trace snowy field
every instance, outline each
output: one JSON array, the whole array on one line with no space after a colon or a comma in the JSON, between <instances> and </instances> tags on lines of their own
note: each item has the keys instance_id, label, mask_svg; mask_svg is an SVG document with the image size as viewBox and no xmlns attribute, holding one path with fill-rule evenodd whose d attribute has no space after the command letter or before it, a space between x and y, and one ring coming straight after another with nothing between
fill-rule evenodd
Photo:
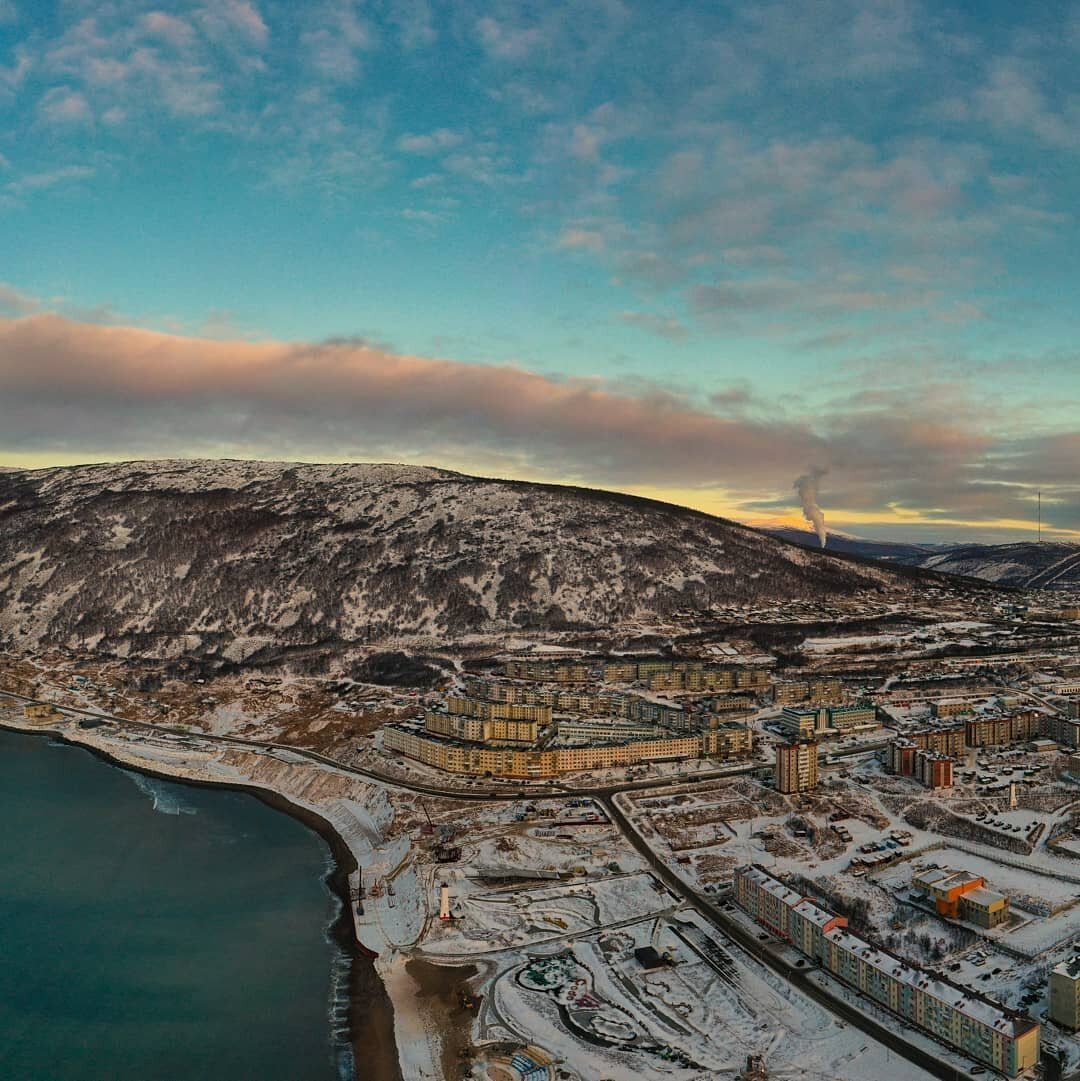
<instances>
[{"instance_id":1,"label":"snowy field","mask_svg":"<svg viewBox=\"0 0 1080 1081\"><path fill-rule=\"evenodd\" d=\"M810 1081L926 1081L930 1077L834 1017L770 970L752 960L694 915L681 914L667 919L651 919L575 941L569 949L529 956L499 972L491 992L496 1017L521 1025L545 1048L558 1048L565 1065L583 1079L609 1078L615 1081L661 1078L700 1081L703 1077L735 1079L751 1053L764 1055L770 1078ZM648 944L670 957L670 963L650 971L642 968L633 951Z\"/></svg>"}]
</instances>

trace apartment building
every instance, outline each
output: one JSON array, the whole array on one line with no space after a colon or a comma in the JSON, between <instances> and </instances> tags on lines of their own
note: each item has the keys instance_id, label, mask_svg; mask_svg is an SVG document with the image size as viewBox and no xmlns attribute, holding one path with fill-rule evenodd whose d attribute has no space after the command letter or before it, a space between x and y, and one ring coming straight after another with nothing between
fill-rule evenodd
<instances>
[{"instance_id":1,"label":"apartment building","mask_svg":"<svg viewBox=\"0 0 1080 1081\"><path fill-rule=\"evenodd\" d=\"M748 690L763 691L769 687L769 675L765 670L720 668L689 668L658 672L649 676L647 682L650 690L683 693L703 693L721 691Z\"/></svg>"},{"instance_id":2,"label":"apartment building","mask_svg":"<svg viewBox=\"0 0 1080 1081\"><path fill-rule=\"evenodd\" d=\"M721 721L713 727L701 733L702 755L726 760L747 757L753 753L753 730L749 725L731 721Z\"/></svg>"},{"instance_id":3,"label":"apartment building","mask_svg":"<svg viewBox=\"0 0 1080 1081\"><path fill-rule=\"evenodd\" d=\"M1027 710L1003 716L973 718L964 722L965 742L968 747L1001 746L1019 742L1025 742L1038 737L1041 731L1041 714L1035 710Z\"/></svg>"},{"instance_id":4,"label":"apartment building","mask_svg":"<svg viewBox=\"0 0 1080 1081\"><path fill-rule=\"evenodd\" d=\"M677 704L653 702L635 694L606 692L596 695L583 689L566 690L555 687L528 686L492 682L476 678L466 680L467 697L487 702L512 703L517 705L546 707L552 712L577 714L582 716L619 717L632 721L681 728L691 727L687 711ZM745 702L740 700L741 707L745 709Z\"/></svg>"},{"instance_id":5,"label":"apartment building","mask_svg":"<svg viewBox=\"0 0 1080 1081\"><path fill-rule=\"evenodd\" d=\"M954 764L952 758L930 751L916 751L914 755L912 775L927 788L932 789L952 788L954 781Z\"/></svg>"},{"instance_id":6,"label":"apartment building","mask_svg":"<svg viewBox=\"0 0 1080 1081\"><path fill-rule=\"evenodd\" d=\"M776 751L775 779L777 791L786 794L790 794L815 789L818 783L818 742L805 740L778 745Z\"/></svg>"},{"instance_id":7,"label":"apartment building","mask_svg":"<svg viewBox=\"0 0 1080 1081\"><path fill-rule=\"evenodd\" d=\"M1072 1031L1080 1030L1080 957L1075 956L1060 963L1051 970L1049 981L1049 1018L1059 1025Z\"/></svg>"},{"instance_id":8,"label":"apartment building","mask_svg":"<svg viewBox=\"0 0 1080 1081\"><path fill-rule=\"evenodd\" d=\"M507 678L533 682L556 683L587 683L589 678L588 666L578 662L564 662L512 659L505 662L504 671Z\"/></svg>"},{"instance_id":9,"label":"apartment building","mask_svg":"<svg viewBox=\"0 0 1080 1081\"><path fill-rule=\"evenodd\" d=\"M548 748L541 750L462 743L412 723L386 725L382 731L384 748L448 772L518 778L546 778L569 772L636 765L646 762L678 760L700 757L711 733L595 745Z\"/></svg>"},{"instance_id":10,"label":"apartment building","mask_svg":"<svg viewBox=\"0 0 1080 1081\"><path fill-rule=\"evenodd\" d=\"M425 729L432 734L478 743L518 743L532 745L537 741L542 717L544 725L551 724L551 708L513 705L500 703L477 703L488 709L471 709L471 700L448 699L449 710L429 710L424 713Z\"/></svg>"},{"instance_id":11,"label":"apartment building","mask_svg":"<svg viewBox=\"0 0 1080 1081\"><path fill-rule=\"evenodd\" d=\"M810 690L808 681L776 681L773 685L774 699L775 705L786 706L800 705L809 701Z\"/></svg>"},{"instance_id":12,"label":"apartment building","mask_svg":"<svg viewBox=\"0 0 1080 1081\"><path fill-rule=\"evenodd\" d=\"M734 896L737 904L760 924L787 941L846 984L904 1020L947 1045L1013 1078L1037 1065L1040 1053L1040 1025L1022 1012L1009 1009L977 993L964 989L906 962L849 931L844 920L755 865L737 869L734 878Z\"/></svg>"},{"instance_id":13,"label":"apartment building","mask_svg":"<svg viewBox=\"0 0 1080 1081\"><path fill-rule=\"evenodd\" d=\"M888 772L901 776L913 776L915 769L915 755L921 750L915 742L906 738L898 738L890 741L887 749L886 768Z\"/></svg>"},{"instance_id":14,"label":"apartment building","mask_svg":"<svg viewBox=\"0 0 1080 1081\"><path fill-rule=\"evenodd\" d=\"M692 715L681 707L673 704L659 703L633 695L614 696L613 703L613 711L614 715L638 722L652 723L680 730L687 729L693 726Z\"/></svg>"},{"instance_id":15,"label":"apartment building","mask_svg":"<svg viewBox=\"0 0 1080 1081\"><path fill-rule=\"evenodd\" d=\"M694 692L737 690L765 691L770 685L769 671L763 669L708 665L703 661L683 660L648 659L644 660L621 660L610 662L604 666L603 681L611 683L624 683L643 682L652 690Z\"/></svg>"},{"instance_id":16,"label":"apartment building","mask_svg":"<svg viewBox=\"0 0 1080 1081\"><path fill-rule=\"evenodd\" d=\"M605 664L603 672L603 681L608 682L631 683L629 682L647 682L652 676L677 671L702 670L705 666L703 661L677 661L654 658L640 660L622 659Z\"/></svg>"},{"instance_id":17,"label":"apartment building","mask_svg":"<svg viewBox=\"0 0 1080 1081\"><path fill-rule=\"evenodd\" d=\"M954 698L934 700L930 704L931 716L935 718L945 718L958 716L973 712L974 706L973 702L967 700Z\"/></svg>"},{"instance_id":18,"label":"apartment building","mask_svg":"<svg viewBox=\"0 0 1080 1081\"><path fill-rule=\"evenodd\" d=\"M1068 717L1073 720L1080 720L1080 699L1072 700L1068 703Z\"/></svg>"},{"instance_id":19,"label":"apartment building","mask_svg":"<svg viewBox=\"0 0 1080 1081\"><path fill-rule=\"evenodd\" d=\"M618 661L605 664L602 677L604 682L611 683L632 683L638 679L638 663L631 661Z\"/></svg>"},{"instance_id":20,"label":"apartment building","mask_svg":"<svg viewBox=\"0 0 1080 1081\"><path fill-rule=\"evenodd\" d=\"M502 720L531 721L541 725L550 724L552 719L552 707L548 705L517 703L495 702L469 697L448 696L446 700L446 711L451 714L488 720Z\"/></svg>"},{"instance_id":21,"label":"apartment building","mask_svg":"<svg viewBox=\"0 0 1080 1081\"><path fill-rule=\"evenodd\" d=\"M964 749L964 731L961 725L957 728L935 729L919 732L909 732L890 741L884 769L903 777L920 777L916 771L916 757L920 755L949 760L962 756ZM951 769L949 772L951 785Z\"/></svg>"},{"instance_id":22,"label":"apartment building","mask_svg":"<svg viewBox=\"0 0 1080 1081\"><path fill-rule=\"evenodd\" d=\"M1069 697L1080 696L1080 682L1074 680L1055 685L1053 692L1055 695Z\"/></svg>"},{"instance_id":23,"label":"apartment building","mask_svg":"<svg viewBox=\"0 0 1080 1081\"><path fill-rule=\"evenodd\" d=\"M781 729L790 739L805 739L871 729L878 726L876 707L870 704L859 705L823 706L814 709L788 707L784 709L778 722Z\"/></svg>"},{"instance_id":24,"label":"apartment building","mask_svg":"<svg viewBox=\"0 0 1080 1081\"><path fill-rule=\"evenodd\" d=\"M828 705L841 703L843 699L843 685L840 679L825 679L806 681L778 681L773 684L775 704L785 706L807 703L811 705Z\"/></svg>"},{"instance_id":25,"label":"apartment building","mask_svg":"<svg viewBox=\"0 0 1080 1081\"><path fill-rule=\"evenodd\" d=\"M710 708L715 712L749 712L755 708L755 703L752 698L741 695L724 695L713 698L710 703Z\"/></svg>"},{"instance_id":26,"label":"apartment building","mask_svg":"<svg viewBox=\"0 0 1080 1081\"><path fill-rule=\"evenodd\" d=\"M668 733L658 725L643 724L614 717L605 718L571 719L561 719L555 722L556 738L560 743L578 743L625 742L642 739L659 739Z\"/></svg>"},{"instance_id":27,"label":"apartment building","mask_svg":"<svg viewBox=\"0 0 1080 1081\"><path fill-rule=\"evenodd\" d=\"M926 728L905 733L905 739L915 744L918 749L931 751L955 757L963 756L965 746L965 729L962 723L954 725Z\"/></svg>"},{"instance_id":28,"label":"apartment building","mask_svg":"<svg viewBox=\"0 0 1080 1081\"><path fill-rule=\"evenodd\" d=\"M488 743L517 743L531 746L536 743L539 735L539 728L536 721L511 719L498 717L487 719L450 714L437 711L427 711L425 715L425 729L431 733L469 742Z\"/></svg>"},{"instance_id":29,"label":"apartment building","mask_svg":"<svg viewBox=\"0 0 1080 1081\"><path fill-rule=\"evenodd\" d=\"M574 772L587 770L635 765L644 762L668 761L701 757L702 741L700 736L688 736L680 738L665 738L602 746L575 747L555 750L554 768L556 773Z\"/></svg>"},{"instance_id":30,"label":"apartment building","mask_svg":"<svg viewBox=\"0 0 1080 1081\"><path fill-rule=\"evenodd\" d=\"M1075 748L1080 747L1080 717L1075 718L1071 717L1066 718L1056 714L1050 714L1043 717L1042 727L1046 736L1064 746Z\"/></svg>"}]
</instances>

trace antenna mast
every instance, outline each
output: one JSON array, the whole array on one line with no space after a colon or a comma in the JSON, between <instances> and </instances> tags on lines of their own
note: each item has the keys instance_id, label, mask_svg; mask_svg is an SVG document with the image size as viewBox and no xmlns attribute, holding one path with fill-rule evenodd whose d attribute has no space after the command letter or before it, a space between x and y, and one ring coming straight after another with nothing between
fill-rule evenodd
<instances>
[{"instance_id":1,"label":"antenna mast","mask_svg":"<svg viewBox=\"0 0 1080 1081\"><path fill-rule=\"evenodd\" d=\"M1041 489L1037 492L1038 500L1038 542L1041 543Z\"/></svg>"}]
</instances>

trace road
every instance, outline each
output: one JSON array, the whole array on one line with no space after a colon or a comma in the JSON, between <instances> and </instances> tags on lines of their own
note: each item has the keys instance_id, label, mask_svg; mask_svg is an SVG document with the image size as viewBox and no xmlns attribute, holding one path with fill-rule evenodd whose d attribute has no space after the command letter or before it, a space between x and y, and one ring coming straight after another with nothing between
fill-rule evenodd
<instances>
[{"instance_id":1,"label":"road","mask_svg":"<svg viewBox=\"0 0 1080 1081\"><path fill-rule=\"evenodd\" d=\"M678 783L694 783L749 774L767 767L756 761L743 765L608 785L576 787L530 785L526 782L510 781L497 788L444 787L362 767L348 765L334 758L315 751L290 745L198 731L185 734L196 741L263 751L270 750L289 753L359 777L420 794L449 799L512 801L553 797L596 797L628 791L666 787ZM64 713L107 722L124 728L173 737L180 734L175 726L128 719L101 712L35 698L0 688L0 694L27 704L53 705Z\"/></svg>"},{"instance_id":2,"label":"road","mask_svg":"<svg viewBox=\"0 0 1080 1081\"><path fill-rule=\"evenodd\" d=\"M672 778L628 782L614 786L570 789L546 788L542 791L526 790L526 796L494 789L465 791L390 777L359 767L348 766L318 752L291 746L199 732L191 737L197 741L256 750L284 752L325 765L339 771L419 794L453 799L514 801L524 798L587 795L599 801L611 819L666 887L716 928L831 1013L874 1038L903 1057L943 1081L970 1081L970 1075L947 1065L848 1004L824 993L806 978L806 971L794 970L707 897L688 887L652 850L615 803L614 795L635 790L670 787ZM175 727L121 718L101 712L62 705L63 712L153 734L177 736ZM756 762L743 768L694 775L690 781L736 776L762 768ZM0 688L1 695L26 703L56 704Z\"/></svg>"},{"instance_id":3,"label":"road","mask_svg":"<svg viewBox=\"0 0 1080 1081\"><path fill-rule=\"evenodd\" d=\"M810 998L841 1019L871 1036L915 1065L944 1081L971 1081L971 1074L942 1062L920 1047L908 1042L894 1030L884 1026L848 1004L827 994L806 978L813 969L801 970L791 968L769 948L769 942L762 942L709 898L688 887L654 852L610 796L601 796L600 800L611 818L668 889L680 896L706 920L753 957L772 969Z\"/></svg>"}]
</instances>

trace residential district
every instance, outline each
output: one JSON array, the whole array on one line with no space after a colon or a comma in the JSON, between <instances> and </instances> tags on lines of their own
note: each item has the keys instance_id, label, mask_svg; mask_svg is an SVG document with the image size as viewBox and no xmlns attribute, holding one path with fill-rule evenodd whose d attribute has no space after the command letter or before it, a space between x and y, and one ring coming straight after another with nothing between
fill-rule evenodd
<instances>
[{"instance_id":1,"label":"residential district","mask_svg":"<svg viewBox=\"0 0 1080 1081\"><path fill-rule=\"evenodd\" d=\"M713 634L680 635L676 627L644 628L638 641L576 643L572 635L529 636L426 656L447 662L423 684L387 686L345 677L229 675L195 679L48 657L0 666L1 705L20 727L43 728L156 772L269 786L324 816L347 840L359 863L351 884L356 933L391 989L397 964L421 961L462 973L455 1023L424 1021L434 1075L517 1081L653 1078L825 1078L852 1081L999 1077L1080 1078L1080 610L1059 606L946 611L744 611Z\"/></svg>"}]
</instances>

